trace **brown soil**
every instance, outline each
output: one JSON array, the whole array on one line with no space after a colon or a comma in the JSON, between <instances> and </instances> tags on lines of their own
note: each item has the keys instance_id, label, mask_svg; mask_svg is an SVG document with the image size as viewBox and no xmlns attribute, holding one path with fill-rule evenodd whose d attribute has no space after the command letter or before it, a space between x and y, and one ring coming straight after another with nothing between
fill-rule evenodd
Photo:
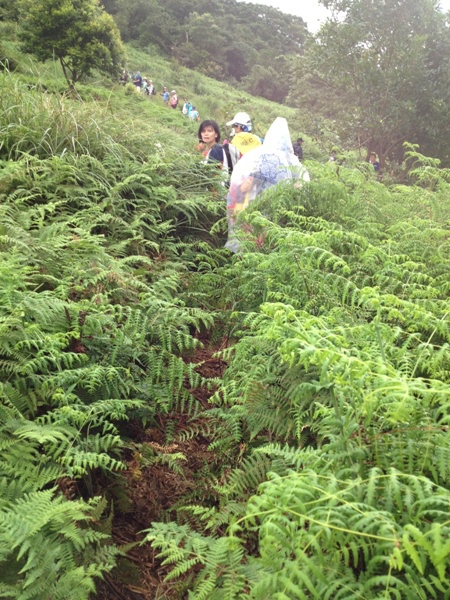
<instances>
[{"instance_id":1,"label":"brown soil","mask_svg":"<svg viewBox=\"0 0 450 600\"><path fill-rule=\"evenodd\" d=\"M164 578L167 573L167 568L160 565L150 544L139 544L144 537L142 531L150 527L153 522L167 519L167 512L187 493L194 491L199 484L196 473L206 466L212 466L215 460L214 454L208 451L209 440L201 437L183 442L166 445L164 432L165 422L177 420L177 427L182 428L187 419L184 415L170 415L158 423L158 427L144 429L138 424L133 424L133 438L136 442L136 451L129 451L129 455L125 457L127 468L123 474L121 493L125 492L129 505L121 502L122 510L116 505L112 531L113 540L118 546L133 545L126 551L126 558L120 561L118 567L97 585L96 600L180 600L186 596L174 582L165 583ZM204 363L198 368L203 377L221 377L226 367L224 361L211 357L219 348L209 346L205 342L205 347L196 350L193 361ZM165 464L154 464L145 467L140 450L147 448L156 450L158 454L180 452L187 458L182 462L183 474L176 473ZM194 395L206 409L211 392L205 389L193 390Z\"/></svg>"}]
</instances>

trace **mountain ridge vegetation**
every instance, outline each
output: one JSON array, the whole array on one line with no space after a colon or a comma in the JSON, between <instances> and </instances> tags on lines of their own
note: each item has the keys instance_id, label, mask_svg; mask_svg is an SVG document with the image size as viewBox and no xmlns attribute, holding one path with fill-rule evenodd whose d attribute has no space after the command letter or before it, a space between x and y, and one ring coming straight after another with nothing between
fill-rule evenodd
<instances>
[{"instance_id":1,"label":"mountain ridge vegetation","mask_svg":"<svg viewBox=\"0 0 450 600\"><path fill-rule=\"evenodd\" d=\"M218 1L190 0L181 4L177 0L151 1L106 0L104 6L114 17L124 39L135 43L143 50L151 44L181 64L232 84L253 94L292 106L305 113L320 136L329 129L338 134L346 147L353 146L377 153L383 166L387 161L393 169L403 162L403 142L418 143L424 153L438 157L448 166L449 162L447 125L449 121L450 76L450 19L433 0L389 0L380 4L368 3L364 0L323 0L331 15L315 35L310 34L303 19L263 5L230 0Z\"/></svg>"},{"instance_id":2,"label":"mountain ridge vegetation","mask_svg":"<svg viewBox=\"0 0 450 600\"><path fill-rule=\"evenodd\" d=\"M14 24L2 22L0 28L11 36L1 45L16 69L0 72L0 281L0 446L0 595L16 599L159 598L293 600L300 598L423 600L447 598L450 575L449 482L449 374L450 172L411 143L405 147L406 185L384 173L380 180L370 164L350 152L328 162L330 138L315 140L306 120L292 109L254 100L255 126L263 131L279 111L306 136L305 157L312 181L302 187L280 186L267 191L242 214L241 252L234 256L225 249L226 214L223 188L195 151L197 126L166 106L160 97L146 98L95 73L69 94L58 62L35 63L18 49ZM128 47L129 60L155 69L159 86L174 78L199 100L202 116L216 117L223 125L231 111L252 106L244 93L221 85ZM117 525L130 522L138 512L132 537Z\"/></svg>"}]
</instances>

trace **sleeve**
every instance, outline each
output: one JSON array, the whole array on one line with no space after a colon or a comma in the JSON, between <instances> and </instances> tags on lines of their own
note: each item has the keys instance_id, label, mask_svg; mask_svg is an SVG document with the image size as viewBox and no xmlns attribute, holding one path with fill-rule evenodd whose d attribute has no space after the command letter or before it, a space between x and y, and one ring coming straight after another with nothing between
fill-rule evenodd
<instances>
[{"instance_id":1,"label":"sleeve","mask_svg":"<svg viewBox=\"0 0 450 600\"><path fill-rule=\"evenodd\" d=\"M216 145L211 148L211 149L208 155L208 162L211 162L216 161L222 163L223 163L224 159L223 150L221 145Z\"/></svg>"}]
</instances>

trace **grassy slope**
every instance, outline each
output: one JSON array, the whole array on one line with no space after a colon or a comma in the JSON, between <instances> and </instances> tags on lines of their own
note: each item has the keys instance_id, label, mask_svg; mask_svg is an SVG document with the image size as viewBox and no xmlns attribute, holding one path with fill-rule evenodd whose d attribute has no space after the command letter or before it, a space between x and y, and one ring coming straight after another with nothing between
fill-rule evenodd
<instances>
[{"instance_id":1,"label":"grassy slope","mask_svg":"<svg viewBox=\"0 0 450 600\"><path fill-rule=\"evenodd\" d=\"M165 60L153 52L147 54L129 47L128 52L128 63L130 67L153 79L159 92L165 86L176 89L180 99L186 97L192 101L198 108L201 118L212 118L218 121L224 134L226 130L225 123L233 117L236 112L241 111L249 112L253 120L255 130L258 134L263 135L273 120L279 115L288 119L293 137L304 127L298 111L266 100L262 98L254 97L245 92L180 66L176 63Z\"/></svg>"},{"instance_id":2,"label":"grassy slope","mask_svg":"<svg viewBox=\"0 0 450 600\"><path fill-rule=\"evenodd\" d=\"M149 102L141 105L136 99L128 96L124 99L122 89L101 78L91 78L88 84L79 84L79 91L86 100L90 93L97 99L108 100L113 111L117 111L119 107L126 109L132 127L139 127L143 121L152 126L159 137L168 144L175 135L175 145L179 147L179 141L184 138L187 145L195 136L198 125L185 123L177 112L178 119L162 111L164 107L159 96L164 86L176 89L180 100L186 97L196 105L202 119L212 118L218 121L224 138L228 132L225 124L237 111L246 111L251 115L256 133L263 136L274 119L278 116L285 117L288 121L293 139L300 135L305 138L309 154L318 157L323 154L314 142L307 137L307 122L298 110L256 97L179 65L160 56L151 46L147 53L128 45L128 68L135 71L140 70L143 75L154 80L158 94ZM58 63L37 64L28 56L21 54L15 42L7 41L2 43L3 53L10 57L18 66L17 73L31 84L41 84L51 91L64 91L65 85ZM6 39L14 34L11 25L0 24Z\"/></svg>"},{"instance_id":3,"label":"grassy slope","mask_svg":"<svg viewBox=\"0 0 450 600\"><path fill-rule=\"evenodd\" d=\"M22 149L33 155L66 157L72 149L100 157L107 164L116 148L109 136L130 150L129 164L118 159L114 169L123 167L129 191L118 175L104 194L101 165L87 162L74 187L66 197L60 195L66 184L64 170L54 196L50 177L40 176L38 169L24 175L27 160L8 165L12 178L2 177L7 207L4 227L27 242L16 250L32 266L38 258L40 270L31 274L9 262L5 280L18 273L25 282L16 287L25 298L45 282L48 294L69 291L64 298L73 326L87 350L85 356L71 337L72 357L111 364L118 356L136 378L122 394L139 394L163 412L171 400L150 390L149 368L141 368L154 348L139 347L141 327L149 327L144 340L157 340L158 330L151 329L162 313L175 333L181 328L187 341L191 321L182 310L208 306L243 337L236 347L242 363L230 361L227 404L215 399L223 417L234 419L233 438L227 440L218 424L215 452L223 451L224 469L259 461L255 448L269 440L289 445L308 465L304 447L326 465L320 475L331 480L341 471L343 489L352 490L355 476L365 477L374 466L386 474L392 466L406 473L418 473L448 487L446 417L428 388L448 382L447 309L449 252L447 247L448 185L431 170L425 171L427 190L418 187L385 189L368 172L311 164L312 186L260 203L261 213L249 211L254 228L263 222L271 247L260 251L249 243L247 252L234 259L204 247L200 266L196 246L170 248L170 236L148 240L140 229L142 222L152 234L166 218L175 224L191 188L198 194L197 218L205 201L186 168L177 181L170 169L192 154L197 126L163 105L160 98L145 99L98 78L78 88L85 102L61 100L57 94L30 91L22 82L60 93L65 88L57 64L36 65L10 45L19 65L18 73L1 79L4 120L0 122L2 142L19 155ZM158 87L169 85L198 104L202 117L214 117L222 124L237 110L247 109L254 117L258 132L263 133L274 116L286 116L292 127L303 125L293 111L259 100L167 62L153 54L146 55L129 48L129 65L154 79ZM268 467L264 462L253 480L250 471L236 475L230 510L244 511L247 498L265 478ZM210 493L214 503L223 502L224 522L218 514L215 533L219 540L227 525L228 498L209 488L207 478L199 469L196 501ZM41 319L36 310L23 335L31 335L40 323L57 350L65 347L54 319ZM406 489L404 505L387 507L397 528L411 520L405 513L410 504ZM393 492L374 476L374 488L382 491L373 506L376 524L378 505ZM280 302L276 315L267 304L265 318L257 320L248 313L260 311L265 302ZM141 268L120 259L134 252L149 260ZM336 390L349 425L340 423L331 390ZM409 423L438 423L430 433ZM414 440L406 461L402 454L405 438ZM44 357L48 341L37 337L35 343ZM11 240L3 241L4 262L9 261ZM62 165L55 159L44 173L55 174ZM78 226L86 248L67 229ZM336 537L336 570L342 566L338 551L343 541ZM33 364L37 377L37 395L44 366ZM327 489L319 501L325 515L329 496ZM106 278L96 280L98 264L105 265ZM182 255L175 268L163 264L168 255L175 261ZM82 182L91 184L93 192L82 196ZM114 321L122 308L122 297L128 317ZM266 377L265 385L255 391L254 382ZM83 312L88 312L88 322L78 326ZM32 364L22 344L21 359ZM363 598L379 597L377 587ZM100 176L93 183L89 178L95 168ZM427 575L440 563L432 558ZM103 389L94 383L95 401ZM377 398L376 405L365 405L368 397ZM270 564L262 566L270 583ZM156 226L145 221L155 213ZM280 461L274 449L273 470ZM238 478L250 483L238 489ZM247 547L255 544L250 530ZM281 469L291 467L289 455ZM112 168L105 173L112 178L117 174ZM91 218L98 218L98 227L92 227ZM57 304L54 315L64 315ZM234 456L239 447L246 456ZM336 447L327 450L332 437ZM164 202L164 216L157 212ZM67 322L60 327L67 336ZM232 417L235 406L242 410Z\"/></svg>"}]
</instances>

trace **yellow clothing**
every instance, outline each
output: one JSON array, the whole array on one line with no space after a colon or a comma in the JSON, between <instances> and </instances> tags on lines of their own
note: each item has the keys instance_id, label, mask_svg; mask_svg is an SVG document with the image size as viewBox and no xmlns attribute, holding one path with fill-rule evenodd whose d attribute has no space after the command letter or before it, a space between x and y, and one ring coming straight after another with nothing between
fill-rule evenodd
<instances>
[{"instance_id":1,"label":"yellow clothing","mask_svg":"<svg viewBox=\"0 0 450 600\"><path fill-rule=\"evenodd\" d=\"M239 151L243 155L255 148L261 145L261 141L259 137L249 132L241 132L236 134L233 138L231 142Z\"/></svg>"}]
</instances>

